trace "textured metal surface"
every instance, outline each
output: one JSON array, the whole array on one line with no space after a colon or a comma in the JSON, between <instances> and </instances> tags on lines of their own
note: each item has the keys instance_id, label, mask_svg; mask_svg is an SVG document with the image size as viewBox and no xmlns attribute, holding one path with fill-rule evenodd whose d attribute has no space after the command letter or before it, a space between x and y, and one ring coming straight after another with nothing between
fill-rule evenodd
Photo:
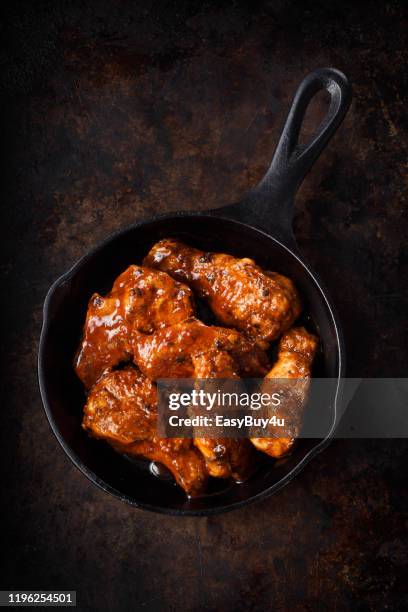
<instances>
[{"instance_id":1,"label":"textured metal surface","mask_svg":"<svg viewBox=\"0 0 408 612\"><path fill-rule=\"evenodd\" d=\"M2 208L4 293L3 342L7 358L3 372L2 433L4 566L1 575L1 588L76 588L79 609L204 610L351 610L403 609L408 605L405 576L408 559L407 443L396 441L335 441L292 484L268 501L222 516L205 519L182 519L149 514L127 507L92 487L70 464L49 431L38 395L35 365L43 298L50 283L101 238L140 217L182 209L208 209L237 200L261 177L268 164L293 91L302 77L315 66L336 65L353 81L354 101L343 126L304 183L297 200L296 233L301 249L325 281L337 305L345 331L350 375L393 376L405 374L407 360L406 315L407 241L404 173L406 160L404 95L406 91L403 3L297 3L283 2L264 3L257 10L238 2L217 7L196 2L168 4L122 2L17 4L8 9L2 38L6 43L2 114L5 149ZM324 98L310 110L315 122L324 104Z\"/></svg>"}]
</instances>

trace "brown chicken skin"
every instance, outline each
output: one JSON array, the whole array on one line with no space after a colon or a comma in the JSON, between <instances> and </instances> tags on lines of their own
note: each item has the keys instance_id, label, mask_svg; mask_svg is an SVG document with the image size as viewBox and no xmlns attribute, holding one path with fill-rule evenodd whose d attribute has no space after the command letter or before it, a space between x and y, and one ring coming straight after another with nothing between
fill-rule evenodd
<instances>
[{"instance_id":1,"label":"brown chicken skin","mask_svg":"<svg viewBox=\"0 0 408 612\"><path fill-rule=\"evenodd\" d=\"M129 444L137 440L151 439L156 435L157 413L157 394L155 386L142 373L132 366L128 366L121 370L116 370L106 374L94 385L89 393L85 407L82 426L93 437L116 443Z\"/></svg>"},{"instance_id":2,"label":"brown chicken skin","mask_svg":"<svg viewBox=\"0 0 408 612\"><path fill-rule=\"evenodd\" d=\"M74 363L76 372L86 388L90 388L108 368L112 368L121 362L130 360L132 356L130 341L131 331L136 330L145 333L151 333L157 329L182 321L194 313L194 305L192 293L189 287L178 282L165 273L140 266L132 265L116 279L110 292L105 298L95 293L89 301L82 341Z\"/></svg>"},{"instance_id":3,"label":"brown chicken skin","mask_svg":"<svg viewBox=\"0 0 408 612\"><path fill-rule=\"evenodd\" d=\"M109 372L102 377L91 389L84 409L83 428L93 437L105 440L117 451L128 455L139 456L161 463L171 472L177 482L189 496L197 496L204 492L208 476L203 458L189 439L163 439L158 437L156 432L157 422L157 394L155 385L133 366L128 366L123 369Z\"/></svg>"},{"instance_id":4,"label":"brown chicken skin","mask_svg":"<svg viewBox=\"0 0 408 612\"><path fill-rule=\"evenodd\" d=\"M217 340L214 346L201 352L191 354L191 360L195 378L200 379L235 379L239 378L238 371L238 366L234 358L225 350L220 350L217 346Z\"/></svg>"},{"instance_id":5,"label":"brown chicken skin","mask_svg":"<svg viewBox=\"0 0 408 612\"><path fill-rule=\"evenodd\" d=\"M318 339L313 335L309 333L302 327L292 329L284 334L280 340L277 361L265 379L302 379L290 392L285 398L284 403L278 414L286 419L291 424L285 428L293 435L289 437L276 437L279 431L279 427L271 427L270 431L275 437L263 438L251 438L252 444L259 450L275 458L281 457L290 451L300 430L303 412L308 398L312 365L318 346ZM268 392L272 392L269 385Z\"/></svg>"},{"instance_id":6,"label":"brown chicken skin","mask_svg":"<svg viewBox=\"0 0 408 612\"><path fill-rule=\"evenodd\" d=\"M206 325L194 318L158 331L149 336L134 333L134 359L140 370L153 380L164 378L236 378L244 374L248 376L262 376L268 371L268 360L264 351L235 330ZM193 442L204 456L209 474L214 477L227 478L231 476L237 480L244 480L250 470L252 459L251 447L245 440L221 439L211 439L196 435Z\"/></svg>"},{"instance_id":7,"label":"brown chicken skin","mask_svg":"<svg viewBox=\"0 0 408 612\"><path fill-rule=\"evenodd\" d=\"M150 335L141 334L136 332L133 336L133 344L134 360L142 372L152 380L163 378L187 378L196 377L196 367L193 360L201 354L213 351L217 352L219 369L228 354L235 364L234 369L239 376L246 377L264 376L268 370L268 359L264 350L236 330L206 325L197 319L191 318L183 322L161 329Z\"/></svg>"},{"instance_id":8,"label":"brown chicken skin","mask_svg":"<svg viewBox=\"0 0 408 612\"><path fill-rule=\"evenodd\" d=\"M254 464L254 450L248 440L244 439L220 438L207 438L194 435L194 443L204 457L209 475L218 478L227 478L231 477L238 482L245 480L251 472ZM235 379L239 378L236 365L233 359L229 354L215 349L193 357L193 362L196 379Z\"/></svg>"},{"instance_id":9,"label":"brown chicken skin","mask_svg":"<svg viewBox=\"0 0 408 612\"><path fill-rule=\"evenodd\" d=\"M271 341L279 337L284 331L288 330L299 315L301 310L300 298L291 280L273 272L265 272L249 258L240 259L223 253L207 253L191 247L173 239L165 239L155 244L144 260L145 265L163 270L179 280L186 283L197 292L199 296L206 299L210 307L221 323L267 341Z\"/></svg>"},{"instance_id":10,"label":"brown chicken skin","mask_svg":"<svg viewBox=\"0 0 408 612\"><path fill-rule=\"evenodd\" d=\"M268 360L263 349L236 330L212 326L207 326L194 317L181 323L160 330L149 336L135 333L133 345L135 364L152 380L163 378L237 378L241 376L263 376L268 371ZM237 480L244 480L249 473L252 461L251 447L246 440L220 439L211 439L196 435L193 441L205 457L208 471L211 476L222 478L232 477Z\"/></svg>"}]
</instances>

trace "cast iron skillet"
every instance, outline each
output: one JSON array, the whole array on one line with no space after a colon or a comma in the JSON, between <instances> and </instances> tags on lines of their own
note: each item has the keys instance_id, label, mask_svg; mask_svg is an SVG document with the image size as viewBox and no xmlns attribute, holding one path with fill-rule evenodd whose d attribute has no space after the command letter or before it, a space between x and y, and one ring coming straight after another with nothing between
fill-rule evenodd
<instances>
[{"instance_id":1,"label":"cast iron skillet","mask_svg":"<svg viewBox=\"0 0 408 612\"><path fill-rule=\"evenodd\" d=\"M341 122L349 106L351 95L350 85L342 73L334 69L320 69L308 74L297 91L269 169L259 185L240 203L204 213L184 212L159 217L133 225L113 235L86 255L52 285L45 300L43 325L40 342L38 370L41 394L46 414L55 436L74 464L96 485L120 499L141 508L174 515L208 515L231 510L271 495L291 480L310 459L327 445L337 424L341 379L344 374L344 350L340 326L329 297L321 282L300 256L292 231L293 198L302 180ZM177 237L200 248L254 258L263 268L275 270L293 279L304 298L308 326L316 331L320 337L321 349L317 375L336 379L321 415L323 435L318 439L301 439L289 458L275 462L265 456L261 461L259 470L245 483L238 485L217 481L213 492L201 498L188 500L182 490L167 480L153 476L144 462L133 463L115 452L106 444L89 438L80 426L84 399L83 389L73 370L72 363L80 338L88 301L93 292L105 293L109 290L116 276L132 263L139 263L154 243L163 237ZM301 126L309 101L319 90L326 90L330 96L330 104L326 116L311 141L305 145L297 144Z\"/></svg>"}]
</instances>

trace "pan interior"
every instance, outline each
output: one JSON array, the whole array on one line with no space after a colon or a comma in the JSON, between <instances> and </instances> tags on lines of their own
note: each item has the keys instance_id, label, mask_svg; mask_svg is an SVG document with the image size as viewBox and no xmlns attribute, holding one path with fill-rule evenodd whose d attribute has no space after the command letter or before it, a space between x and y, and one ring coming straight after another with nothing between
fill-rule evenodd
<instances>
[{"instance_id":1,"label":"pan interior","mask_svg":"<svg viewBox=\"0 0 408 612\"><path fill-rule=\"evenodd\" d=\"M128 502L162 512L204 514L225 510L270 492L290 477L302 461L318 444L320 440L300 440L290 456L278 462L260 455L259 468L247 482L238 485L217 481L209 495L188 501L183 492L171 480L153 476L148 462L128 460L115 452L103 442L90 439L80 426L85 395L72 367L73 358L79 343L88 301L93 292L104 294L110 289L116 276L132 263L140 263L151 246L161 238L174 237L207 251L222 251L241 257L250 257L263 267L289 276L297 285L305 305L301 323L319 335L321 348L314 372L314 376L336 378L339 374L340 355L335 321L318 285L299 260L274 239L255 229L237 222L211 216L182 215L155 220L132 227L117 235L90 253L65 277L57 283L48 300L45 325L40 350L40 380L45 407L53 429L68 455L98 485ZM329 431L334 421L334 404L332 396L322 408L321 418L325 420L325 428Z\"/></svg>"}]
</instances>

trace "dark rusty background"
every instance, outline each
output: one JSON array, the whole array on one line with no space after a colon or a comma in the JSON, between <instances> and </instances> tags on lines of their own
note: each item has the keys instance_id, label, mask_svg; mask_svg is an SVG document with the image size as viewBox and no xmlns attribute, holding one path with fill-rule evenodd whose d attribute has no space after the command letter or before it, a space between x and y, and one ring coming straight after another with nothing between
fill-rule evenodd
<instances>
[{"instance_id":1,"label":"dark rusty background","mask_svg":"<svg viewBox=\"0 0 408 612\"><path fill-rule=\"evenodd\" d=\"M408 608L406 576L408 557L407 443L400 441L336 441L284 490L268 500L227 515L205 519L172 518L135 510L98 491L72 466L52 436L42 410L36 380L36 358L44 295L50 283L91 247L117 228L158 212L216 207L238 199L261 178L270 158L296 84L312 69L330 64L346 72L354 84L354 101L345 123L306 180L297 199L296 234L302 250L326 282L338 306L347 339L349 375L394 376L407 374L407 232L404 176L407 150L404 99L406 92L406 18L402 2L292 2L279 0L253 5L244 2L204 3L192 2L61 2L13 3L1 9L6 15L1 29L3 81L1 117L4 150L2 196L3 345L6 355L2 384L2 549L4 560L0 588L77 589L80 609L121 610L400 610ZM323 100L310 113L313 121L321 111Z\"/></svg>"}]
</instances>

